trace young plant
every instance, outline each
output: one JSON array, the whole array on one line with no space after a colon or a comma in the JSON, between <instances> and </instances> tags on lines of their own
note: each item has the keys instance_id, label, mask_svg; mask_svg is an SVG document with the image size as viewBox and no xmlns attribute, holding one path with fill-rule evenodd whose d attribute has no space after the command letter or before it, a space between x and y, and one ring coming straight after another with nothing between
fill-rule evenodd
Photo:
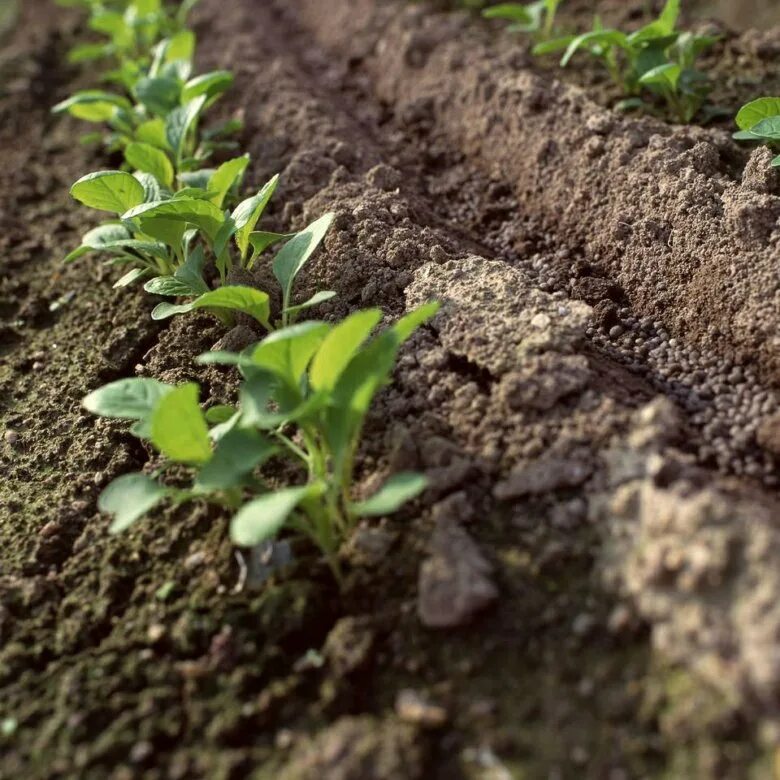
<instances>
[{"instance_id":1,"label":"young plant","mask_svg":"<svg viewBox=\"0 0 780 780\"><path fill-rule=\"evenodd\" d=\"M554 33L557 12L562 0L538 0L529 4L514 3L504 3L489 7L482 12L483 17L490 19L503 19L513 23L507 28L511 32L519 32L531 35L536 41L547 41L551 39Z\"/></svg>"},{"instance_id":2,"label":"young plant","mask_svg":"<svg viewBox=\"0 0 780 780\"><path fill-rule=\"evenodd\" d=\"M177 173L195 170L219 147L221 137L236 129L233 124L220 128L207 137L198 135L198 127L202 114L232 86L233 76L229 71L219 70L191 78L194 37L187 30L174 38L168 39L157 45L151 67L122 75L128 96L101 90L82 90L53 107L54 114L67 113L84 121L108 126L109 132L104 143L111 150L125 150L134 143L150 146L166 155ZM100 139L100 133L86 136L86 140Z\"/></svg>"},{"instance_id":3,"label":"young plant","mask_svg":"<svg viewBox=\"0 0 780 780\"><path fill-rule=\"evenodd\" d=\"M733 135L736 140L760 142L764 143L775 151L780 151L780 97L764 97L753 101L743 106L737 114L736 121L739 131ZM772 167L780 167L780 154L771 161Z\"/></svg>"},{"instance_id":4,"label":"young plant","mask_svg":"<svg viewBox=\"0 0 780 780\"><path fill-rule=\"evenodd\" d=\"M101 495L98 508L114 516L111 532L123 531L163 501L177 504L200 499L234 512L229 533L236 546L253 547L277 535L285 527L311 539L339 577L338 549L360 518L391 514L426 488L426 480L420 474L396 474L373 497L360 501L353 496L355 462L368 409L376 393L387 383L402 344L437 312L438 304L430 303L415 310L376 336L370 336L382 317L376 308L357 312L336 325L312 321L278 330L241 355L215 352L200 356L200 363L238 366L244 377L237 407L219 406L203 414L198 401L199 387L192 383L174 387L144 378L121 380L99 389L83 400L86 408L97 415L134 421L131 432L152 445L163 457L162 466L153 474L126 474L110 484ZM301 484L280 487L270 482L261 468L274 458L301 468ZM194 477L186 488L171 486L159 479L172 466L186 466Z\"/></svg>"},{"instance_id":5,"label":"young plant","mask_svg":"<svg viewBox=\"0 0 780 780\"><path fill-rule=\"evenodd\" d=\"M641 108L654 114L654 107L641 97L643 90L665 102L669 115L678 122L689 123L702 107L710 90L710 85L705 75L694 68L697 57L717 41L717 37L696 35L676 29L680 11L680 0L668 0L657 19L633 33L628 34L616 29L605 29L597 16L591 31L538 44L534 49L534 54L541 55L564 51L560 67L566 67L577 52L584 51L604 65L612 80L629 99L622 101L619 107L623 109Z\"/></svg>"},{"instance_id":6,"label":"young plant","mask_svg":"<svg viewBox=\"0 0 780 780\"><path fill-rule=\"evenodd\" d=\"M188 289L181 274L153 279L144 286L147 291L155 294L182 297L198 297L187 303L180 304L160 303L152 313L152 319L159 320L201 309L209 310L229 324L232 318L231 311L237 311L253 316L268 332L294 324L301 313L333 298L336 293L332 291L319 291L306 301L297 303L292 300L295 279L321 243L335 216L330 213L322 217L300 232L292 236L251 230L253 226L249 223L235 233L236 243L240 252L243 267L251 268L261 252L278 241L287 240L275 257L272 268L280 289L281 307L279 322L271 322L271 298L267 292L246 286L224 285L212 291ZM227 237L227 229L233 229L240 223L235 213L243 210L239 207L220 230L220 242ZM214 251L219 252L221 244Z\"/></svg>"},{"instance_id":7,"label":"young plant","mask_svg":"<svg viewBox=\"0 0 780 780\"><path fill-rule=\"evenodd\" d=\"M171 276L188 264L199 237L211 250L216 246L223 259L223 269L229 265L229 241L235 235L240 247L243 243L245 231L252 232L276 186L276 177L255 196L245 201L229 217L223 210L224 199L240 182L249 160L246 155L227 162L212 172L199 172L207 188L188 186L172 194L167 188L175 178L172 166L166 157L152 148L139 144L128 149L139 166L146 169L132 174L122 171L101 171L84 176L71 187L71 195L81 203L95 209L114 213L119 218L107 221L83 237L81 246L66 257L68 263L92 251L109 254L109 264L131 266L131 270L114 286L125 286L141 278L158 275Z\"/></svg>"}]
</instances>

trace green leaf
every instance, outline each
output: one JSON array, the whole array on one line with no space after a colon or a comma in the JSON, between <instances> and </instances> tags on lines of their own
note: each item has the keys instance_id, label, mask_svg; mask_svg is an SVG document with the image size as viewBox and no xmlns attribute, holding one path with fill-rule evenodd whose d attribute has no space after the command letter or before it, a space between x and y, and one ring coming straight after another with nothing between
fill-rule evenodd
<instances>
[{"instance_id":1,"label":"green leaf","mask_svg":"<svg viewBox=\"0 0 780 780\"><path fill-rule=\"evenodd\" d=\"M186 296L196 294L188 284L179 280L172 276L166 276L162 277L156 277L148 281L144 286L145 291L156 295L173 297Z\"/></svg>"},{"instance_id":2,"label":"green leaf","mask_svg":"<svg viewBox=\"0 0 780 780\"><path fill-rule=\"evenodd\" d=\"M249 244L249 238L278 185L279 178L277 174L254 196L241 202L232 213L231 217L235 226L236 243L241 253L242 260L246 257Z\"/></svg>"},{"instance_id":3,"label":"green leaf","mask_svg":"<svg viewBox=\"0 0 780 780\"><path fill-rule=\"evenodd\" d=\"M164 118L168 116L173 110L179 107L181 94L181 85L176 79L161 77L155 78L142 78L135 85L135 94L138 101L150 112Z\"/></svg>"},{"instance_id":4,"label":"green leaf","mask_svg":"<svg viewBox=\"0 0 780 780\"><path fill-rule=\"evenodd\" d=\"M251 361L255 366L268 370L281 378L296 389L311 359L331 329L330 325L321 322L311 321L279 330L271 334L255 347L251 354Z\"/></svg>"},{"instance_id":5,"label":"green leaf","mask_svg":"<svg viewBox=\"0 0 780 780\"><path fill-rule=\"evenodd\" d=\"M88 411L99 416L122 419L143 420L153 412L159 402L175 388L151 378L131 378L115 381L94 391L84 398L82 404Z\"/></svg>"},{"instance_id":6,"label":"green leaf","mask_svg":"<svg viewBox=\"0 0 780 780\"><path fill-rule=\"evenodd\" d=\"M113 289L118 289L130 286L139 279L149 275L150 271L146 268L134 268L125 274L113 284Z\"/></svg>"},{"instance_id":7,"label":"green leaf","mask_svg":"<svg viewBox=\"0 0 780 780\"><path fill-rule=\"evenodd\" d=\"M161 453L174 462L189 464L201 464L208 461L212 454L206 421L198 402L199 389L196 383L187 383L167 393L156 406L151 418L151 440Z\"/></svg>"},{"instance_id":8,"label":"green leaf","mask_svg":"<svg viewBox=\"0 0 780 780\"><path fill-rule=\"evenodd\" d=\"M531 25L533 22L533 18L525 6L518 3L502 3L491 7L482 11L482 16L489 19L504 19L525 25Z\"/></svg>"},{"instance_id":9,"label":"green leaf","mask_svg":"<svg viewBox=\"0 0 780 780\"><path fill-rule=\"evenodd\" d=\"M423 475L411 472L404 472L392 476L379 491L368 499L361 502L354 503L351 508L357 516L364 517L384 516L394 513L404 504L420 495L428 485L428 479Z\"/></svg>"},{"instance_id":10,"label":"green leaf","mask_svg":"<svg viewBox=\"0 0 780 780\"><path fill-rule=\"evenodd\" d=\"M234 76L230 71L224 70L218 70L195 77L187 82L182 91L181 99L184 104L199 97L204 95L209 100L223 93L231 87L234 81Z\"/></svg>"},{"instance_id":11,"label":"green leaf","mask_svg":"<svg viewBox=\"0 0 780 780\"><path fill-rule=\"evenodd\" d=\"M147 121L138 126L135 132L135 137L137 141L148 144L157 148L170 151L171 147L166 136L165 123L161 118L156 118Z\"/></svg>"},{"instance_id":12,"label":"green leaf","mask_svg":"<svg viewBox=\"0 0 780 780\"><path fill-rule=\"evenodd\" d=\"M81 246L67 255L63 262L68 263L92 251L100 251L115 244L115 242L130 238L130 234L124 226L118 223L111 222L99 226L87 232L82 238L82 242Z\"/></svg>"},{"instance_id":13,"label":"green leaf","mask_svg":"<svg viewBox=\"0 0 780 780\"><path fill-rule=\"evenodd\" d=\"M773 142L780 141L780 116L774 116L763 119L753 126L749 132L763 140Z\"/></svg>"},{"instance_id":14,"label":"green leaf","mask_svg":"<svg viewBox=\"0 0 780 780\"><path fill-rule=\"evenodd\" d=\"M738 113L736 119L737 126L744 131L749 131L762 120L780 115L780 97L764 97L750 102L743 106Z\"/></svg>"},{"instance_id":15,"label":"green leaf","mask_svg":"<svg viewBox=\"0 0 780 780\"><path fill-rule=\"evenodd\" d=\"M167 117L165 126L167 142L178 160L182 158L188 136L194 127L207 100L206 96L200 96L194 100L173 110Z\"/></svg>"},{"instance_id":16,"label":"green leaf","mask_svg":"<svg viewBox=\"0 0 780 780\"><path fill-rule=\"evenodd\" d=\"M572 40L562 58L560 63L561 67L566 67L576 52L583 47L596 45L603 46L605 45L614 46L624 49L628 48L627 37L622 32L615 30L595 30L578 36Z\"/></svg>"},{"instance_id":17,"label":"green leaf","mask_svg":"<svg viewBox=\"0 0 780 780\"><path fill-rule=\"evenodd\" d=\"M332 213L328 213L297 234L280 249L273 263L273 272L282 289L283 295L283 308L288 308L290 301L294 279L308 261L323 239L336 216Z\"/></svg>"},{"instance_id":18,"label":"green leaf","mask_svg":"<svg viewBox=\"0 0 780 780\"><path fill-rule=\"evenodd\" d=\"M195 55L196 40L194 32L187 29L183 29L167 40L165 48L164 57L164 62L187 61L191 61Z\"/></svg>"},{"instance_id":19,"label":"green leaf","mask_svg":"<svg viewBox=\"0 0 780 780\"><path fill-rule=\"evenodd\" d=\"M120 215L144 202L144 189L138 180L128 173L120 171L101 171L86 175L77 181L71 188L70 193L74 199L92 208L109 211Z\"/></svg>"},{"instance_id":20,"label":"green leaf","mask_svg":"<svg viewBox=\"0 0 780 780\"><path fill-rule=\"evenodd\" d=\"M246 268L252 269L259 255L269 248L277 243L293 238L295 234L282 234L265 231L258 231L250 233L249 242L252 247L252 255Z\"/></svg>"},{"instance_id":21,"label":"green leaf","mask_svg":"<svg viewBox=\"0 0 780 780\"><path fill-rule=\"evenodd\" d=\"M332 390L344 370L381 319L382 313L378 308L355 312L333 328L324 340L313 360L309 375L312 386L315 390Z\"/></svg>"},{"instance_id":22,"label":"green leaf","mask_svg":"<svg viewBox=\"0 0 780 780\"><path fill-rule=\"evenodd\" d=\"M68 62L72 64L79 64L105 58L109 55L111 50L109 45L98 43L87 43L78 45L70 49L67 56Z\"/></svg>"},{"instance_id":23,"label":"green leaf","mask_svg":"<svg viewBox=\"0 0 780 780\"><path fill-rule=\"evenodd\" d=\"M234 429L225 434L219 441L210 460L200 471L196 480L196 486L206 490L225 490L240 484L244 477L275 454L279 450L269 440L254 430Z\"/></svg>"},{"instance_id":24,"label":"green leaf","mask_svg":"<svg viewBox=\"0 0 780 780\"><path fill-rule=\"evenodd\" d=\"M166 153L151 145L138 142L132 142L126 147L124 152L126 161L137 170L151 174L162 186L172 189L174 182L174 168Z\"/></svg>"},{"instance_id":25,"label":"green leaf","mask_svg":"<svg viewBox=\"0 0 780 780\"><path fill-rule=\"evenodd\" d=\"M211 176L205 188L214 193L211 199L216 206L222 207L226 196L230 191L241 179L249 163L250 159L249 154L224 162Z\"/></svg>"},{"instance_id":26,"label":"green leaf","mask_svg":"<svg viewBox=\"0 0 780 780\"><path fill-rule=\"evenodd\" d=\"M286 311L288 315L295 315L303 311L317 306L334 298L338 294L334 291L319 291L306 301L300 304L288 307Z\"/></svg>"},{"instance_id":27,"label":"green leaf","mask_svg":"<svg viewBox=\"0 0 780 780\"><path fill-rule=\"evenodd\" d=\"M110 483L101 494L98 501L98 510L113 515L114 519L109 529L110 533L115 534L124 531L158 504L168 495L169 491L149 477L141 473L135 473L122 476Z\"/></svg>"},{"instance_id":28,"label":"green leaf","mask_svg":"<svg viewBox=\"0 0 780 780\"><path fill-rule=\"evenodd\" d=\"M682 69L677 63L665 63L649 70L640 77L639 81L642 85L649 86L658 85L676 91L682 73Z\"/></svg>"},{"instance_id":29,"label":"green leaf","mask_svg":"<svg viewBox=\"0 0 780 780\"><path fill-rule=\"evenodd\" d=\"M264 292L247 286L224 286L202 295L194 301L187 304L175 305L163 303L158 305L152 313L152 318L158 320L200 309L225 309L237 311L250 315L270 331L270 324L268 320L270 313L270 307L269 296Z\"/></svg>"},{"instance_id":30,"label":"green leaf","mask_svg":"<svg viewBox=\"0 0 780 780\"><path fill-rule=\"evenodd\" d=\"M208 409L205 413L205 416L208 423L213 424L220 424L228 422L234 415L236 411L235 407L228 405L218 405Z\"/></svg>"},{"instance_id":31,"label":"green leaf","mask_svg":"<svg viewBox=\"0 0 780 780\"><path fill-rule=\"evenodd\" d=\"M290 515L302 501L314 493L313 486L305 486L279 490L262 496L245 505L232 520L230 530L231 539L235 545L243 547L253 547L275 536L282 528Z\"/></svg>"},{"instance_id":32,"label":"green leaf","mask_svg":"<svg viewBox=\"0 0 780 780\"><path fill-rule=\"evenodd\" d=\"M68 113L77 118L92 122L104 122L112 119L117 109L131 110L131 106L127 99L106 91L94 90L79 91L71 97L59 103L52 108L52 113Z\"/></svg>"},{"instance_id":33,"label":"green leaf","mask_svg":"<svg viewBox=\"0 0 780 780\"><path fill-rule=\"evenodd\" d=\"M225 219L223 212L219 208L209 201L198 198L177 198L170 200L165 200L142 204L127 211L122 216L123 220L138 220L142 230L147 233L147 223L151 220L161 219L191 224L201 229L208 238L213 242Z\"/></svg>"}]
</instances>

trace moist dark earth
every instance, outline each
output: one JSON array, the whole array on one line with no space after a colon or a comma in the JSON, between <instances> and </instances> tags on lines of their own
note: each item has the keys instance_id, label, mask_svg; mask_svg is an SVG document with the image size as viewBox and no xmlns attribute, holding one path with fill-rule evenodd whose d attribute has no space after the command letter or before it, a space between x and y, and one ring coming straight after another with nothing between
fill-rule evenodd
<instances>
[{"instance_id":1,"label":"moist dark earth","mask_svg":"<svg viewBox=\"0 0 780 780\"><path fill-rule=\"evenodd\" d=\"M202 67L231 67L238 83L216 112L245 120L242 147L253 155L247 187L283 176L264 228L295 231L330 209L338 215L322 250L308 268L301 293L325 288L339 293L319 314L334 319L362 306L382 306L389 321L430 297L442 301L442 313L404 349L391 385L375 403L361 454L358 490L367 494L393 471L417 467L432 480L424 497L398 515L362 526L341 550L346 576L341 590L313 550L295 543L293 563L264 579L262 561L251 560L248 584L226 534L228 517L199 506L157 513L120 538L111 537L95 501L104 484L152 458L118 423L95 420L79 407L84 394L110 380L134 375L201 383L208 406L233 400L237 382L229 370L195 365L194 357L215 346L238 348L263 336L244 327L228 332L206 314L155 325L148 314L156 301L138 290L113 291L111 271L90 259L65 267L60 260L93 223L67 194L76 177L117 162L78 142L83 126L51 117L49 107L95 77L65 65L67 48L85 36L82 16L40 0L28 0L0 52L0 778L257 778L359 780L725 778L780 778L780 406L780 182L767 150L736 146L728 122L682 127L610 110L611 95L586 68L564 74L529 57L525 42L468 14L401 0L203 0L195 16ZM744 100L778 91L780 32L756 10L714 18L713 3L699 3L691 17L723 31L713 99L733 113ZM620 24L640 25L651 2L574 4L570 25L587 24L594 5ZM261 268L246 282L263 286L269 271Z\"/></svg>"}]
</instances>

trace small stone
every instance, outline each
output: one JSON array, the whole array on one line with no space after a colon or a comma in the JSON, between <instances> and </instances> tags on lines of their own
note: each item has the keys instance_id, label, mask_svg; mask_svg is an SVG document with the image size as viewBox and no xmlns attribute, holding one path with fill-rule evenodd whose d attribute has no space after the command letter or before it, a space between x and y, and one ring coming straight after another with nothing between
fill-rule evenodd
<instances>
[{"instance_id":1,"label":"small stone","mask_svg":"<svg viewBox=\"0 0 780 780\"><path fill-rule=\"evenodd\" d=\"M492 566L483 555L476 544L464 529L454 522L438 522L432 538L432 556L423 562L419 573L418 613L422 623L429 628L450 628L465 624L476 614L489 606L498 597L498 591L491 578Z\"/></svg>"},{"instance_id":2,"label":"small stone","mask_svg":"<svg viewBox=\"0 0 780 780\"><path fill-rule=\"evenodd\" d=\"M147 630L147 638L150 643L154 644L160 641L166 635L166 629L165 625L158 623L154 623L149 626Z\"/></svg>"},{"instance_id":3,"label":"small stone","mask_svg":"<svg viewBox=\"0 0 780 780\"><path fill-rule=\"evenodd\" d=\"M13 446L19 442L20 438L19 434L15 431L10 429L5 432L4 437L5 440L8 445Z\"/></svg>"},{"instance_id":4,"label":"small stone","mask_svg":"<svg viewBox=\"0 0 780 780\"><path fill-rule=\"evenodd\" d=\"M137 743L131 748L130 755L130 761L135 764L140 764L145 762L153 753L153 747L151 743L145 740Z\"/></svg>"},{"instance_id":5,"label":"small stone","mask_svg":"<svg viewBox=\"0 0 780 780\"><path fill-rule=\"evenodd\" d=\"M431 702L423 695L413 689L405 689L398 693L395 705L396 714L403 721L427 728L439 728L445 724L448 718L446 708Z\"/></svg>"},{"instance_id":6,"label":"small stone","mask_svg":"<svg viewBox=\"0 0 780 780\"><path fill-rule=\"evenodd\" d=\"M206 553L202 551L198 551L191 554L185 559L184 564L185 569L189 570L193 570L203 565L207 559Z\"/></svg>"}]
</instances>

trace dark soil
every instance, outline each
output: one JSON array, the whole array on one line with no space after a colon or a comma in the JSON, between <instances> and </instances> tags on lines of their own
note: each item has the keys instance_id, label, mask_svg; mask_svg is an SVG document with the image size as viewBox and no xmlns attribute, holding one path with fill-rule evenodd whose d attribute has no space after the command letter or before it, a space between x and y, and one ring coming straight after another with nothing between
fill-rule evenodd
<instances>
[{"instance_id":1,"label":"dark soil","mask_svg":"<svg viewBox=\"0 0 780 780\"><path fill-rule=\"evenodd\" d=\"M230 371L196 366L194 356L226 339L236 346L260 334L224 330L207 316L176 319L162 329L147 316L155 302L138 291L111 291L111 274L92 260L65 268L60 260L91 222L66 194L72 180L107 163L77 143L79 125L52 120L47 108L91 76L63 69L64 53L78 33L78 15L31 0L0 54L0 534L0 778L256 778L366 780L550 778L769 778L780 746L780 599L778 258L780 186L766 153L736 147L725 128L680 127L610 112L582 89L531 63L517 42L472 19L394 0L203 1L197 16L203 66L231 66L239 81L220 111L244 116L253 186L279 171L283 179L267 228L289 231L332 209L338 218L303 285L339 291L323 315L336 318L359 306L381 305L390 319L431 296L443 301L443 313L410 343L369 421L358 486L366 492L390 471L419 467L433 482L422 501L397 517L362 527L343 551L347 579L341 592L312 550L296 548L295 564L264 583L244 586L222 514L198 507L160 514L113 539L94 504L102 485L150 459L120 424L96 421L79 408L83 394L107 381L132 374L201 382L208 404L229 401L236 387ZM752 31L729 40L748 51L751 39L780 44L780 35ZM761 62L775 69L778 49Z\"/></svg>"}]
</instances>

